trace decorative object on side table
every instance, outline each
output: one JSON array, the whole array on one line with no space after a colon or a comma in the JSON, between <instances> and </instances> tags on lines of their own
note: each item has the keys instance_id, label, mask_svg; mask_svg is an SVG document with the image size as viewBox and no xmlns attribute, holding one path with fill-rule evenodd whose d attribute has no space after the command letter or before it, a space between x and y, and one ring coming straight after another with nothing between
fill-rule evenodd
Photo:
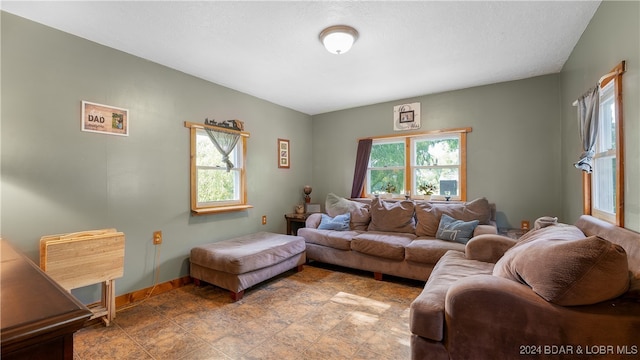
<instances>
[{"instance_id":1,"label":"decorative object on side table","mask_svg":"<svg viewBox=\"0 0 640 360\"><path fill-rule=\"evenodd\" d=\"M311 201L310 194L312 191L312 187L308 185L306 185L305 187L304 185L303 191L305 195L305 203L310 203Z\"/></svg>"},{"instance_id":2,"label":"decorative object on side table","mask_svg":"<svg viewBox=\"0 0 640 360\"><path fill-rule=\"evenodd\" d=\"M300 205L296 205L295 209L295 213L298 214L304 214L305 212L305 208L303 204L298 204Z\"/></svg>"}]
</instances>

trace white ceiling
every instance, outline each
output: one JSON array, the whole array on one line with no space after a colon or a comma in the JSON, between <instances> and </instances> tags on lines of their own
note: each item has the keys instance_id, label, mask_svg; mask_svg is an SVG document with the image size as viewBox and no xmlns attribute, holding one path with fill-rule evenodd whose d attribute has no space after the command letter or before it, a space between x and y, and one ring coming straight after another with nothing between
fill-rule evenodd
<instances>
[{"instance_id":1,"label":"white ceiling","mask_svg":"<svg viewBox=\"0 0 640 360\"><path fill-rule=\"evenodd\" d=\"M1 1L3 10L198 77L310 115L382 102L559 72L598 7L601 1L413 1L335 2L321 1L226 1L183 2L179 1L123 1L113 2L77 1L65 2ZM351 51L342 55L332 55L323 48L317 36L326 26L344 24L357 28L360 36Z\"/></svg>"}]
</instances>

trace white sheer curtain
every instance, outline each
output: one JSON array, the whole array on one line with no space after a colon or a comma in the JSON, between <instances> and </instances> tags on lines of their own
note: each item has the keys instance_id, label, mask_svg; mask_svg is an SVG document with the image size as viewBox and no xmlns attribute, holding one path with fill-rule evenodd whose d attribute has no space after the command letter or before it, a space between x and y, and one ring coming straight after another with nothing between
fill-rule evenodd
<instances>
[{"instance_id":1,"label":"white sheer curtain","mask_svg":"<svg viewBox=\"0 0 640 360\"><path fill-rule=\"evenodd\" d=\"M595 153L595 145L597 137L599 109L599 86L596 86L577 99L579 129L582 142L583 151L578 161L573 165L577 168L588 173L592 173L593 161L593 157Z\"/></svg>"},{"instance_id":2,"label":"white sheer curtain","mask_svg":"<svg viewBox=\"0 0 640 360\"><path fill-rule=\"evenodd\" d=\"M222 156L227 168L227 172L234 168L234 164L229 160L229 155L235 147L240 137L240 133L232 133L224 131L219 131L206 128L206 131L213 144Z\"/></svg>"}]
</instances>

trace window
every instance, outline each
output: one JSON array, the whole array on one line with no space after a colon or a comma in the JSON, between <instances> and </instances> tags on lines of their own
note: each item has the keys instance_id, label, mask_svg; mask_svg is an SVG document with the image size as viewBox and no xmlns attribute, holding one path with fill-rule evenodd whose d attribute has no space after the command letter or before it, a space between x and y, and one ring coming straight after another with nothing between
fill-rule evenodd
<instances>
[{"instance_id":1,"label":"window","mask_svg":"<svg viewBox=\"0 0 640 360\"><path fill-rule=\"evenodd\" d=\"M466 133L472 130L469 128L430 132L398 137L394 136L388 137L374 138L371 151L365 187L365 196L384 193L420 195L419 186L423 184L432 184L435 188L434 194L449 197L453 200L466 200L466 160L464 156L466 152Z\"/></svg>"},{"instance_id":2,"label":"window","mask_svg":"<svg viewBox=\"0 0 640 360\"><path fill-rule=\"evenodd\" d=\"M451 134L451 135L423 137L410 139L411 145L411 169L413 189L412 195L415 195L420 185L425 184L434 184L436 189L433 193L448 196L454 199L460 199L458 188L460 181L460 167L461 163L460 150L460 134Z\"/></svg>"},{"instance_id":3,"label":"window","mask_svg":"<svg viewBox=\"0 0 640 360\"><path fill-rule=\"evenodd\" d=\"M388 192L393 193L405 193L405 142L403 138L399 140L385 140L373 141L367 175L367 193L371 194Z\"/></svg>"},{"instance_id":4,"label":"window","mask_svg":"<svg viewBox=\"0 0 640 360\"><path fill-rule=\"evenodd\" d=\"M191 140L191 210L196 215L244 210L253 207L246 202L246 182L245 177L246 143L247 133L223 129L223 132L233 132L241 135L227 157L231 165L228 166L221 153L213 143L206 131L205 127L219 132L220 130L213 127L201 124L185 123L185 126L190 127Z\"/></svg>"},{"instance_id":5,"label":"window","mask_svg":"<svg viewBox=\"0 0 640 360\"><path fill-rule=\"evenodd\" d=\"M620 226L624 226L623 215L623 155L622 100L622 74L624 70L624 61L601 80L599 92L599 111L597 137L595 145L592 174L584 174L585 213L589 214Z\"/></svg>"}]
</instances>

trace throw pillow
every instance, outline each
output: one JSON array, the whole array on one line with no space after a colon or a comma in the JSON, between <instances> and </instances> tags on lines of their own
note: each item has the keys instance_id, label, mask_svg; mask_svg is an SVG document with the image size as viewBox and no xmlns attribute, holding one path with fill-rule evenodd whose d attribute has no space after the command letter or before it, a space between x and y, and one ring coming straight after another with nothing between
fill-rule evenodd
<instances>
[{"instance_id":1,"label":"throw pillow","mask_svg":"<svg viewBox=\"0 0 640 360\"><path fill-rule=\"evenodd\" d=\"M350 212L345 214L339 215L333 218L325 214L322 214L322 218L318 229L323 230L328 230L345 231L350 229Z\"/></svg>"},{"instance_id":2,"label":"throw pillow","mask_svg":"<svg viewBox=\"0 0 640 360\"><path fill-rule=\"evenodd\" d=\"M353 201L343 198L332 193L329 193L326 198L325 203L325 208L328 215L334 217L349 212L351 216L350 228L354 230L361 230L366 231L371 218L369 209L369 205L355 201Z\"/></svg>"},{"instance_id":3,"label":"throw pillow","mask_svg":"<svg viewBox=\"0 0 640 360\"><path fill-rule=\"evenodd\" d=\"M513 247L496 263L492 274L525 284L541 297L552 303L563 306L573 306L594 304L620 296L629 288L628 262L625 250L620 246L596 236L571 240L555 238L551 236L543 239L531 240ZM550 226L540 230L552 229L556 226Z\"/></svg>"},{"instance_id":4,"label":"throw pillow","mask_svg":"<svg viewBox=\"0 0 640 360\"><path fill-rule=\"evenodd\" d=\"M445 214L456 219L467 221L478 220L479 224L484 225L491 224L492 210L491 206L486 198L479 198L472 201L464 203L460 202L447 202L443 203L429 202L417 202L415 211L417 220L416 231L417 236L435 237L441 216Z\"/></svg>"},{"instance_id":5,"label":"throw pillow","mask_svg":"<svg viewBox=\"0 0 640 360\"><path fill-rule=\"evenodd\" d=\"M437 239L444 240L453 241L465 244L469 241L472 236L475 229L479 223L478 219L467 222L461 220L457 220L445 214L442 214L436 236Z\"/></svg>"},{"instance_id":6,"label":"throw pillow","mask_svg":"<svg viewBox=\"0 0 640 360\"><path fill-rule=\"evenodd\" d=\"M385 201L376 197L371 203L371 221L367 231L397 232L406 233L415 233L414 204L411 200L397 201L398 202Z\"/></svg>"}]
</instances>

